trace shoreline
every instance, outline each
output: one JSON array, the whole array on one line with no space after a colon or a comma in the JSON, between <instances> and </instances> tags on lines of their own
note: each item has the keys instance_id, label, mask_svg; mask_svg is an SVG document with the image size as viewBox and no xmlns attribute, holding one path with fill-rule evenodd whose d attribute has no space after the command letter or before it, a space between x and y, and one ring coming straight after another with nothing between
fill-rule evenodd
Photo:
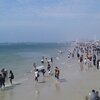
<instances>
[{"instance_id":1,"label":"shoreline","mask_svg":"<svg viewBox=\"0 0 100 100\"><path fill-rule=\"evenodd\" d=\"M69 54L66 52L64 54L59 56L59 60L56 59L56 60L53 65L55 68L56 64L59 68L61 73L60 74L60 78L59 82L57 82L54 76L49 76L47 75L43 82L43 78L41 74L41 77L39 79L39 83L36 83L34 80L34 72L30 73L28 73L26 78L28 78L28 80L23 81L20 85L16 85L5 90L0 91L0 100L22 100L22 99L26 100L30 99L31 100L50 100L85 100L85 96L87 96L89 92L91 92L92 89L96 89L96 90L100 91L99 85L100 81L99 78L100 74L99 70L93 69L94 70L84 71L86 70L81 71L80 68L79 63L77 58L72 58L68 59L67 55ZM69 49L73 49L72 46L71 48L67 48Z\"/></svg>"}]
</instances>

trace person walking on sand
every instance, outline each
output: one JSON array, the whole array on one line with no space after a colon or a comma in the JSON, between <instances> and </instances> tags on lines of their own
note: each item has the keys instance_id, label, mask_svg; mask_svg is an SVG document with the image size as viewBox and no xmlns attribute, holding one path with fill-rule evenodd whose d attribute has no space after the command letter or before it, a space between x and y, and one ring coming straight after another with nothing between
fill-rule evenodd
<instances>
[{"instance_id":1,"label":"person walking on sand","mask_svg":"<svg viewBox=\"0 0 100 100\"><path fill-rule=\"evenodd\" d=\"M79 60L80 56L80 55L81 54L77 53L77 57Z\"/></svg>"},{"instance_id":2,"label":"person walking on sand","mask_svg":"<svg viewBox=\"0 0 100 100\"><path fill-rule=\"evenodd\" d=\"M84 65L88 64L87 63L87 59L85 57L84 61Z\"/></svg>"},{"instance_id":3,"label":"person walking on sand","mask_svg":"<svg viewBox=\"0 0 100 100\"><path fill-rule=\"evenodd\" d=\"M84 62L84 69L87 70L88 69L87 66L87 59L85 57Z\"/></svg>"},{"instance_id":4,"label":"person walking on sand","mask_svg":"<svg viewBox=\"0 0 100 100\"><path fill-rule=\"evenodd\" d=\"M9 75L11 86L12 84L12 80L14 79L14 75L12 71L13 70L10 70Z\"/></svg>"},{"instance_id":5,"label":"person walking on sand","mask_svg":"<svg viewBox=\"0 0 100 100\"><path fill-rule=\"evenodd\" d=\"M83 55L81 55L80 60L80 68L82 72L83 69Z\"/></svg>"},{"instance_id":6,"label":"person walking on sand","mask_svg":"<svg viewBox=\"0 0 100 100\"><path fill-rule=\"evenodd\" d=\"M51 63L53 63L53 58L51 56Z\"/></svg>"},{"instance_id":7,"label":"person walking on sand","mask_svg":"<svg viewBox=\"0 0 100 100\"><path fill-rule=\"evenodd\" d=\"M96 55L94 53L93 58L93 65L96 66Z\"/></svg>"},{"instance_id":8,"label":"person walking on sand","mask_svg":"<svg viewBox=\"0 0 100 100\"><path fill-rule=\"evenodd\" d=\"M58 67L55 67L55 77L58 81L59 79L59 77L60 71Z\"/></svg>"}]
</instances>

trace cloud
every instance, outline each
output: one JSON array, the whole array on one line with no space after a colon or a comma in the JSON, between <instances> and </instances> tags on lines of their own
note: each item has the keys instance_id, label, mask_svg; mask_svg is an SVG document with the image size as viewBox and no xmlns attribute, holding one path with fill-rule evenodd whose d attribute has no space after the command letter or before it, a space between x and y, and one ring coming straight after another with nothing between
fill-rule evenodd
<instances>
[{"instance_id":1,"label":"cloud","mask_svg":"<svg viewBox=\"0 0 100 100\"><path fill-rule=\"evenodd\" d=\"M13 0L17 2L13 2L12 4L14 5L12 7L8 9L6 8L1 12L0 19L0 27L5 27L3 26L10 27L27 27L25 26L34 27L32 26L40 27L44 25L46 28L47 26L49 27L54 25L55 26L60 23L64 23L64 21L63 20L67 19L68 21L72 19L92 19L90 18L96 19L100 19L100 12L91 12L91 6L95 7L94 6L95 3L94 0L83 0L85 1L79 0L56 0L56 2L52 2L55 0L42 0L39 2L40 0ZM9 2L3 2L3 5L9 5L9 7L11 3ZM0 6L2 4L1 2ZM8 0L4 0L6 1ZM62 20L63 22L61 22ZM2 14L3 13L5 14Z\"/></svg>"},{"instance_id":2,"label":"cloud","mask_svg":"<svg viewBox=\"0 0 100 100\"><path fill-rule=\"evenodd\" d=\"M99 15L100 11L98 11L97 13L97 9L99 9L100 10L100 7L98 8L98 2L100 5L100 2L92 0L87 0L89 1L85 0L11 0L11 2L6 2L9 0L2 0L2 3L0 0L0 6L2 6L1 12L1 16L3 12L4 13L8 15L8 17L11 16L16 17L17 15L17 18L21 17L25 18L26 16L27 18L31 16L34 17L34 16L47 17L76 17L81 16L79 17L84 16L82 17L87 16L94 16L94 17Z\"/></svg>"},{"instance_id":3,"label":"cloud","mask_svg":"<svg viewBox=\"0 0 100 100\"><path fill-rule=\"evenodd\" d=\"M91 33L91 30L95 32L95 30L98 30L99 32L99 27L100 25L98 20L100 20L100 0L9 0L0 0L0 29L4 30L8 28L10 30L14 28L14 31L17 35L19 32L19 35L23 29L24 30L25 29L28 31L32 31L33 34L35 29L38 34L38 32L47 34L52 33L57 34L59 31L59 34L68 33L81 33L82 31L82 35L85 32ZM18 32L18 30L21 30L21 31L20 31ZM64 37L64 36L65 35L61 36ZM23 32L24 33L27 31ZM16 31L17 30L17 33Z\"/></svg>"},{"instance_id":4,"label":"cloud","mask_svg":"<svg viewBox=\"0 0 100 100\"><path fill-rule=\"evenodd\" d=\"M61 17L65 18L64 17L68 18L72 18L83 17L81 18L85 17L89 17L100 18L100 12L95 12L87 11L85 7L85 9L81 8L81 5L77 5L71 6L67 5L69 6L58 5L57 6L51 7L46 7L38 13L40 16L49 17L59 17L57 18Z\"/></svg>"}]
</instances>

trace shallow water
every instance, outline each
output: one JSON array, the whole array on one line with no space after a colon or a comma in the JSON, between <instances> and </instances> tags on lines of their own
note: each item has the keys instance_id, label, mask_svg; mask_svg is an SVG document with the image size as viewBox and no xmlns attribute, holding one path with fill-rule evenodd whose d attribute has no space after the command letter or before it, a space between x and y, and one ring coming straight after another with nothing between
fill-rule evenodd
<instances>
[{"instance_id":1,"label":"shallow water","mask_svg":"<svg viewBox=\"0 0 100 100\"><path fill-rule=\"evenodd\" d=\"M72 64L71 60L67 61L69 60L65 59L66 57L65 53L64 55L59 55L59 62L57 59L54 63L54 67L56 64L60 69L60 79L61 80L57 81L54 76L49 76L47 72L46 75L46 76L44 79L41 74L40 76L42 77L39 78L39 82L37 84L34 80L34 73L31 73L27 74L26 78L28 78L28 80L21 81L22 83L18 85L16 85L12 87L5 90L3 90L1 97L0 95L0 100L29 100L27 99L33 100L31 99L36 100L46 100L48 99L53 100L57 99L58 100L64 100L68 99L71 94L70 94L73 90L74 83L76 82L77 78L80 78L76 76L80 75L79 74L79 72L77 71L77 67L73 67L73 66L75 63L74 61ZM64 65L61 64L63 60L64 63L65 61ZM74 100L72 99L71 99L69 100ZM74 72L75 70L76 72ZM77 95L76 93L75 95Z\"/></svg>"},{"instance_id":2,"label":"shallow water","mask_svg":"<svg viewBox=\"0 0 100 100\"><path fill-rule=\"evenodd\" d=\"M12 69L15 75L15 78L19 79L20 78L24 77L24 73L25 74L31 70L33 69L33 62L36 62L37 66L40 65L40 61L42 57L42 56L49 57L49 59L52 55L54 58L57 54L57 50L60 49L67 48L68 45L55 43L3 43L5 44L0 44L0 69L5 68L9 70L11 69L11 71Z\"/></svg>"},{"instance_id":3,"label":"shallow water","mask_svg":"<svg viewBox=\"0 0 100 100\"><path fill-rule=\"evenodd\" d=\"M9 70L12 69L15 76L15 77L14 81L18 83L19 81L19 84L14 85L10 87L9 84L9 80L6 84L6 88L4 89L0 89L0 100L22 100L21 98L25 99L26 100L31 97L32 98L36 96L36 99L39 98L38 94L39 88L37 85L35 88L34 84L34 74L31 73L31 71L33 68L33 62L37 62L36 63L38 67L40 65L40 61L42 56L49 57L49 59L52 55L52 57L56 57L58 54L57 55L57 50L62 50L66 49L68 45L63 44L59 44L55 43L54 44L50 43L46 44L0 44L0 69L5 68ZM49 81L48 76L46 82L42 82L42 80L41 78L39 84L43 85L41 86L45 88L48 88L44 86L46 85L44 84L48 83L47 81L48 79ZM29 80L25 80L28 78L29 78ZM34 88L35 89L37 90L35 92Z\"/></svg>"}]
</instances>

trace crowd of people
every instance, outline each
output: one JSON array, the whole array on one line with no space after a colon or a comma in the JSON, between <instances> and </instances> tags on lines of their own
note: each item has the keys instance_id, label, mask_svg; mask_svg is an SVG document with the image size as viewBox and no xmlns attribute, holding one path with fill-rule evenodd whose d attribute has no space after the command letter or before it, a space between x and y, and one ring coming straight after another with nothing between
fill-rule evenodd
<instances>
[{"instance_id":1,"label":"crowd of people","mask_svg":"<svg viewBox=\"0 0 100 100\"><path fill-rule=\"evenodd\" d=\"M85 44L78 44L78 46L77 46L71 51L69 51L68 56L68 58L72 58L70 57L74 58L76 56L80 65L80 69L81 71L86 70L86 71L90 69L95 69L99 70L100 68L100 55L98 55L100 52L100 47L98 52L98 50L97 50L96 46L92 44L87 44L89 45ZM88 96L86 96L85 100L100 100L99 92L95 90L92 90L91 94L90 92Z\"/></svg>"},{"instance_id":2,"label":"crowd of people","mask_svg":"<svg viewBox=\"0 0 100 100\"><path fill-rule=\"evenodd\" d=\"M91 68L94 68L99 69L100 65L100 62L97 58L98 54L97 56L97 51L95 47L94 49L94 46L92 44L88 45L84 44L86 45L81 45L81 44L77 46L76 46L72 52L69 52L68 57L69 59L71 55L73 59L76 54L76 56L80 64L80 69L83 70L83 69L87 70Z\"/></svg>"},{"instance_id":3,"label":"crowd of people","mask_svg":"<svg viewBox=\"0 0 100 100\"><path fill-rule=\"evenodd\" d=\"M90 92L88 96L86 96L86 100L100 100L99 92L93 89L91 93Z\"/></svg>"},{"instance_id":4,"label":"crowd of people","mask_svg":"<svg viewBox=\"0 0 100 100\"><path fill-rule=\"evenodd\" d=\"M52 57L48 60L46 57L45 59L43 55L41 62L42 65L46 65L47 67L48 68L44 68L44 67L40 69L38 69L38 66L37 68L36 63L33 63L34 70L35 74L35 81L39 82L38 81L38 77L39 78L41 72L43 75L44 78L45 76L46 71L50 77L51 76L54 74L55 74L55 78L58 80L59 80L59 76L60 72L59 67L58 69L57 65L52 73L51 68L54 66L50 66L53 64L53 58ZM53 72L54 72L54 73L53 74Z\"/></svg>"},{"instance_id":5,"label":"crowd of people","mask_svg":"<svg viewBox=\"0 0 100 100\"><path fill-rule=\"evenodd\" d=\"M2 70L1 68L0 75L0 88L5 87L5 83L9 78L9 82L11 83L12 86L12 80L14 79L14 75L11 69L8 73L8 70L4 68Z\"/></svg>"}]
</instances>

